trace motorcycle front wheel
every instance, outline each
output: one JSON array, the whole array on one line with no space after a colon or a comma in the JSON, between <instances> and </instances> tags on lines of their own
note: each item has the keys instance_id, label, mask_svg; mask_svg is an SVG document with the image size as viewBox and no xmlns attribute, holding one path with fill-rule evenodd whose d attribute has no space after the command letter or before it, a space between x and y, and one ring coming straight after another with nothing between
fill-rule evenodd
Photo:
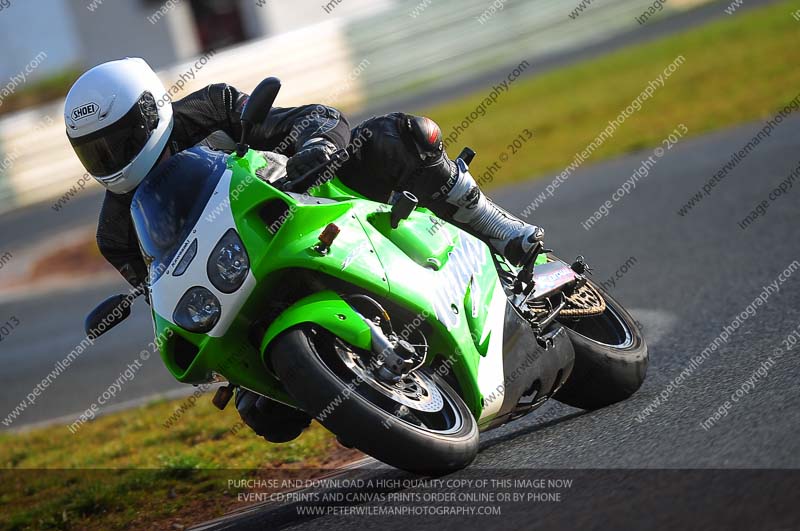
<instances>
[{"instance_id":1,"label":"motorcycle front wheel","mask_svg":"<svg viewBox=\"0 0 800 531\"><path fill-rule=\"evenodd\" d=\"M479 437L476 420L456 391L434 372L418 369L395 383L387 383L373 375L369 365L369 353L359 352L323 329L308 326L290 330L275 341L269 353L273 369L287 391L303 410L348 444L381 461L398 468L418 474L433 475L445 474L464 468L472 462L477 454Z\"/></svg>"}]
</instances>

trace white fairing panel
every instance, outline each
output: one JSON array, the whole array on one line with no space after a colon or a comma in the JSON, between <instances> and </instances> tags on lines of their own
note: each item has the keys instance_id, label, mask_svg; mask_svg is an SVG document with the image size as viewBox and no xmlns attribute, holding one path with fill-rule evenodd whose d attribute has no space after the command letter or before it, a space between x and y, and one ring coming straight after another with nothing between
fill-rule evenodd
<instances>
[{"instance_id":1,"label":"white fairing panel","mask_svg":"<svg viewBox=\"0 0 800 531\"><path fill-rule=\"evenodd\" d=\"M207 264L209 256L225 233L235 225L230 206L230 197L229 193L232 174L231 169L226 169L195 227L165 272L151 288L152 307L159 316L174 324L173 315L179 301L191 287L202 286L210 290L221 302L221 316L214 328L206 334L212 337L220 337L224 335L255 287L257 281L250 270L243 284L235 293L226 294L217 290L209 280L207 274ZM187 250L196 237L197 241L197 253L188 268L182 275L177 277L172 274Z\"/></svg>"},{"instance_id":2,"label":"white fairing panel","mask_svg":"<svg viewBox=\"0 0 800 531\"><path fill-rule=\"evenodd\" d=\"M478 386L484 398L484 407L478 423L483 423L492 419L499 411L503 402L505 389L504 384L503 353L504 331L506 306L508 300L498 278L494 288L493 295L488 311L488 315L480 342L481 344L489 335L489 344L486 356L480 360L478 368Z\"/></svg>"}]
</instances>

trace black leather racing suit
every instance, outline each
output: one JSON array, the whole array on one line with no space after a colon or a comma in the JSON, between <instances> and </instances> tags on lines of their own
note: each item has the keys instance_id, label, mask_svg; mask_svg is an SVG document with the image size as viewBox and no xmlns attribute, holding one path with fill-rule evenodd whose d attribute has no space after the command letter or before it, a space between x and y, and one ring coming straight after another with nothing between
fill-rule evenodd
<instances>
[{"instance_id":1,"label":"black leather racing suit","mask_svg":"<svg viewBox=\"0 0 800 531\"><path fill-rule=\"evenodd\" d=\"M449 205L439 199L452 187L456 170L444 151L439 127L430 119L397 113L369 119L352 130L352 138L359 140L350 145L351 132L346 118L337 110L323 105L310 105L294 108L274 108L265 123L255 129L250 142L253 148L292 156L304 143L314 138L324 138L339 148L348 147L352 156L337 174L351 188L376 201L387 201L392 191L411 190L421 202L441 215L446 215ZM173 103L174 127L169 143L172 152L176 153L196 145L214 132L222 131L235 140L241 136L240 114L248 96L227 84L214 84ZM133 285L140 285L147 277L147 271L138 246L130 214L133 193L117 194L106 192L98 225L97 242L102 255Z\"/></svg>"}]
</instances>

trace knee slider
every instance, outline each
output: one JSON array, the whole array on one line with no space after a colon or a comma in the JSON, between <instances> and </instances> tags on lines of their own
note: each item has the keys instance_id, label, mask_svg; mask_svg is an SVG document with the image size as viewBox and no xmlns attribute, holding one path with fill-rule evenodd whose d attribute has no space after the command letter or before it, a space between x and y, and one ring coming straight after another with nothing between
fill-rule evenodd
<instances>
[{"instance_id":1,"label":"knee slider","mask_svg":"<svg viewBox=\"0 0 800 531\"><path fill-rule=\"evenodd\" d=\"M440 156L443 152L442 133L438 124L429 118L408 115L406 123L407 127L422 159L425 160L432 157Z\"/></svg>"}]
</instances>

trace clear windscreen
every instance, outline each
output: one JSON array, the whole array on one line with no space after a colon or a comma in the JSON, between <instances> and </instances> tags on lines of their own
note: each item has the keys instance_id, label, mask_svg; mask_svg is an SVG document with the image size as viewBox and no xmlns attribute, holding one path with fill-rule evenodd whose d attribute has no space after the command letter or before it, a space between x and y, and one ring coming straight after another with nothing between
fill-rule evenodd
<instances>
[{"instance_id":1,"label":"clear windscreen","mask_svg":"<svg viewBox=\"0 0 800 531\"><path fill-rule=\"evenodd\" d=\"M226 168L226 155L203 147L195 147L175 155L155 168L137 189L131 204L131 214L142 253L149 270L149 284L155 283L172 261L181 245L185 241L196 224Z\"/></svg>"}]
</instances>

